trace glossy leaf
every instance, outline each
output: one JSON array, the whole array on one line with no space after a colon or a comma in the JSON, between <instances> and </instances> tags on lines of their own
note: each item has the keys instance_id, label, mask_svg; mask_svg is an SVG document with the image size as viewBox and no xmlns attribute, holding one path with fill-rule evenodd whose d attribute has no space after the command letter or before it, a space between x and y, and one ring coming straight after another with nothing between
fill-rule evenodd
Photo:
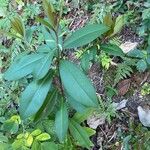
<instances>
[{"instance_id":1,"label":"glossy leaf","mask_svg":"<svg viewBox=\"0 0 150 150\"><path fill-rule=\"evenodd\" d=\"M87 132L84 128L79 125L81 124L79 124L72 119L71 118L69 125L69 129L71 134L77 142L78 145L85 147L88 149L90 149L91 146L93 146L92 142L90 141L89 136Z\"/></svg>"},{"instance_id":2,"label":"glossy leaf","mask_svg":"<svg viewBox=\"0 0 150 150\"><path fill-rule=\"evenodd\" d=\"M57 49L57 42L55 41L59 40L58 41L58 46L62 47L63 41L62 30L61 32L60 26L57 32L58 36L58 39L57 38L55 32L53 30L49 30L44 27L43 26L42 30L44 37L46 43L51 50Z\"/></svg>"},{"instance_id":3,"label":"glossy leaf","mask_svg":"<svg viewBox=\"0 0 150 150\"><path fill-rule=\"evenodd\" d=\"M39 141L45 141L50 139L51 138L49 134L47 133L43 133L39 135L35 138L35 139Z\"/></svg>"},{"instance_id":4,"label":"glossy leaf","mask_svg":"<svg viewBox=\"0 0 150 150\"><path fill-rule=\"evenodd\" d=\"M68 95L69 95L76 101L82 104L83 105L91 107L96 107L98 106L97 95L96 97L96 92L90 81L86 76L76 65L71 62L64 60L60 62L60 74L63 85Z\"/></svg>"},{"instance_id":5,"label":"glossy leaf","mask_svg":"<svg viewBox=\"0 0 150 150\"><path fill-rule=\"evenodd\" d=\"M52 49L46 44L42 44L44 45L40 45L37 49L37 52L40 53L49 53Z\"/></svg>"},{"instance_id":6,"label":"glossy leaf","mask_svg":"<svg viewBox=\"0 0 150 150\"><path fill-rule=\"evenodd\" d=\"M47 73L50 68L51 64L54 54L55 51L50 51L45 57L44 56L41 62L42 63L37 64L33 72L34 77L37 79L42 79Z\"/></svg>"},{"instance_id":7,"label":"glossy leaf","mask_svg":"<svg viewBox=\"0 0 150 150\"><path fill-rule=\"evenodd\" d=\"M104 33L108 31L108 27L102 24L90 24L92 25L88 25L76 31L69 37L64 41L64 48L68 49L70 48L74 48L78 47L83 46L91 42L97 38L98 37L99 37Z\"/></svg>"},{"instance_id":8,"label":"glossy leaf","mask_svg":"<svg viewBox=\"0 0 150 150\"><path fill-rule=\"evenodd\" d=\"M48 73L42 80L34 81L28 85L24 92L23 92L21 96L20 103L19 111L22 118L22 119L26 119L26 118L31 116L33 115L39 110L43 103L46 97L51 85L52 79L52 73Z\"/></svg>"},{"instance_id":9,"label":"glossy leaf","mask_svg":"<svg viewBox=\"0 0 150 150\"><path fill-rule=\"evenodd\" d=\"M19 59L15 60L13 63L6 72L5 71L4 78L7 80L17 80L23 77L24 77L29 74L32 73L32 72L37 64L40 62L41 62L41 60L46 56L43 54L32 54L24 56Z\"/></svg>"},{"instance_id":10,"label":"glossy leaf","mask_svg":"<svg viewBox=\"0 0 150 150\"><path fill-rule=\"evenodd\" d=\"M33 136L30 134L26 140L26 146L29 147L32 145L33 141Z\"/></svg>"},{"instance_id":11,"label":"glossy leaf","mask_svg":"<svg viewBox=\"0 0 150 150\"><path fill-rule=\"evenodd\" d=\"M72 98L71 96L67 95L67 100L72 107L73 108L78 112L82 113L85 112L85 110L88 108L77 101Z\"/></svg>"},{"instance_id":12,"label":"glossy leaf","mask_svg":"<svg viewBox=\"0 0 150 150\"><path fill-rule=\"evenodd\" d=\"M121 56L121 57L125 56L125 55L120 47L116 45L112 44L103 44L103 46L102 44L100 48L102 49L102 50L110 55L117 56Z\"/></svg>"},{"instance_id":13,"label":"glossy leaf","mask_svg":"<svg viewBox=\"0 0 150 150\"><path fill-rule=\"evenodd\" d=\"M62 102L60 110L57 111L55 121L55 127L56 133L58 137L60 142L63 142L64 141L67 134L68 126L68 113L66 105L63 103Z\"/></svg>"},{"instance_id":14,"label":"glossy leaf","mask_svg":"<svg viewBox=\"0 0 150 150\"><path fill-rule=\"evenodd\" d=\"M46 117L52 112L56 103L57 97L57 90L56 89L54 90L50 93L48 94L42 106L39 110L35 116L35 119L34 120L36 121L41 118Z\"/></svg>"},{"instance_id":15,"label":"glossy leaf","mask_svg":"<svg viewBox=\"0 0 150 150\"><path fill-rule=\"evenodd\" d=\"M43 132L39 129L34 130L31 134L33 136L37 136L41 134Z\"/></svg>"}]
</instances>

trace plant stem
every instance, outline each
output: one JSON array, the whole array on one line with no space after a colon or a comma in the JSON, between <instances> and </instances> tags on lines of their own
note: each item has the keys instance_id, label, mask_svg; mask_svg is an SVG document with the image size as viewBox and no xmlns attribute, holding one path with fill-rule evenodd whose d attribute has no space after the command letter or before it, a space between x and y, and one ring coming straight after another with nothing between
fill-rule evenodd
<instances>
[{"instance_id":1,"label":"plant stem","mask_svg":"<svg viewBox=\"0 0 150 150\"><path fill-rule=\"evenodd\" d=\"M58 62L57 60L57 67L56 65L59 77L58 75L58 77L60 85L60 89L63 96L64 98L64 95L65 97L64 92L61 79L60 74L60 67L59 69L61 59L62 59L60 52L59 44L58 37L58 28L57 31L54 31L56 36L57 50L57 56L58 54L57 58Z\"/></svg>"}]
</instances>

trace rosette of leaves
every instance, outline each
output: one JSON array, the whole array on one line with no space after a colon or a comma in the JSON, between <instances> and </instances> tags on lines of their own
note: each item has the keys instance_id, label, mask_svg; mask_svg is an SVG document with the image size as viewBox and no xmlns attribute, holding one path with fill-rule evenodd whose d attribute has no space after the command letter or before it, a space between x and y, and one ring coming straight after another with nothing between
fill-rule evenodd
<instances>
[{"instance_id":1,"label":"rosette of leaves","mask_svg":"<svg viewBox=\"0 0 150 150\"><path fill-rule=\"evenodd\" d=\"M98 101L95 90L91 82L83 72L77 65L70 61L65 58L64 52L71 49L81 47L86 45L102 35L104 33L108 31L108 26L101 24L91 24L84 27L76 31L70 35L63 36L59 23L61 16L61 11L58 15L53 8L53 7L47 0L43 0L43 6L47 19L37 18L38 21L44 26L42 31L45 38L44 44L41 44L35 52L28 52L25 54L20 54L13 62L5 73L4 78L7 80L18 80L27 77L32 77L31 80L32 80L22 93L20 99L19 107L19 111L22 121L32 116L36 121L51 114L55 114L55 127L56 133L60 142L63 142L66 138L68 134L71 134L78 143L76 144L84 147L89 148L92 144L89 139L89 135L87 131L81 126L79 122L69 117L69 113L67 107L67 103L77 111L80 112L84 112L88 108L98 108ZM25 40L26 38L26 32L25 27L23 23L19 17L15 17L12 22L12 27L15 31L20 39ZM55 83L55 79L57 80L57 84Z\"/></svg>"}]
</instances>

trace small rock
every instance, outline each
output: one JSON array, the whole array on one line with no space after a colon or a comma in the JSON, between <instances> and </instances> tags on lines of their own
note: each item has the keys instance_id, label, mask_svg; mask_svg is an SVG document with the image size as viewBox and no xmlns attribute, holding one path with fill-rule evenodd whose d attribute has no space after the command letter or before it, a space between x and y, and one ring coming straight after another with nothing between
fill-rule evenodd
<instances>
[{"instance_id":1,"label":"small rock","mask_svg":"<svg viewBox=\"0 0 150 150\"><path fill-rule=\"evenodd\" d=\"M115 110L120 110L126 107L127 101L129 100L124 100L126 99L122 100L121 102L117 103L113 103L113 106L117 109Z\"/></svg>"},{"instance_id":2,"label":"small rock","mask_svg":"<svg viewBox=\"0 0 150 150\"><path fill-rule=\"evenodd\" d=\"M143 107L143 108L140 106L138 106L137 110L138 108L138 114L140 122L146 127L150 127L150 108L148 107Z\"/></svg>"}]
</instances>

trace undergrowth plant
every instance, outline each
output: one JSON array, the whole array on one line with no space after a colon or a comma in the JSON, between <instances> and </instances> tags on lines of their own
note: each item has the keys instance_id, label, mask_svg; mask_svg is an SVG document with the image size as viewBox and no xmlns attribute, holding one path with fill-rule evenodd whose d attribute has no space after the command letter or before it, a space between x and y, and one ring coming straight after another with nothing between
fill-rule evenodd
<instances>
[{"instance_id":1,"label":"undergrowth plant","mask_svg":"<svg viewBox=\"0 0 150 150\"><path fill-rule=\"evenodd\" d=\"M69 113L70 108L74 108L78 112L82 113L91 108L97 108L99 103L97 98L95 89L90 81L79 67L74 63L67 59L66 55L66 51L69 51L71 49L80 47L84 46L88 44L109 30L108 26L101 24L91 24L84 27L76 31L70 35L64 35L61 30L60 24L60 20L62 16L62 11L63 1L60 2L61 9L59 14L56 13L53 7L47 0L43 0L43 8L47 18L45 19L37 17L36 19L43 25L42 32L45 38L43 43L36 50L32 49L29 50L27 49L16 57L7 71L5 72L4 77L7 80L12 81L16 81L27 77L29 84L22 92L19 102L19 116L21 117L21 121L18 123L24 124L28 119L33 120L37 122L44 118L49 117L54 118L55 121L54 126L58 138L61 143L65 142L65 140L70 138L70 136L74 138L75 144L89 149L93 145L89 138L91 135L90 129L85 128L80 125L81 121ZM11 25L13 33L10 34L14 36L22 41L22 43L26 44L30 47L29 43L27 41L27 31L24 24L20 18L21 17L14 17L11 21ZM17 140L26 141L29 136L34 134L33 133L28 133L27 138L22 139L22 135L18 135ZM31 140L29 144L28 142L27 148L32 148L34 139L33 137L30 136ZM41 133L35 137L41 140L39 136L45 133ZM46 133L46 141L50 138ZM36 142L36 146L40 144L39 142Z\"/></svg>"}]
</instances>

